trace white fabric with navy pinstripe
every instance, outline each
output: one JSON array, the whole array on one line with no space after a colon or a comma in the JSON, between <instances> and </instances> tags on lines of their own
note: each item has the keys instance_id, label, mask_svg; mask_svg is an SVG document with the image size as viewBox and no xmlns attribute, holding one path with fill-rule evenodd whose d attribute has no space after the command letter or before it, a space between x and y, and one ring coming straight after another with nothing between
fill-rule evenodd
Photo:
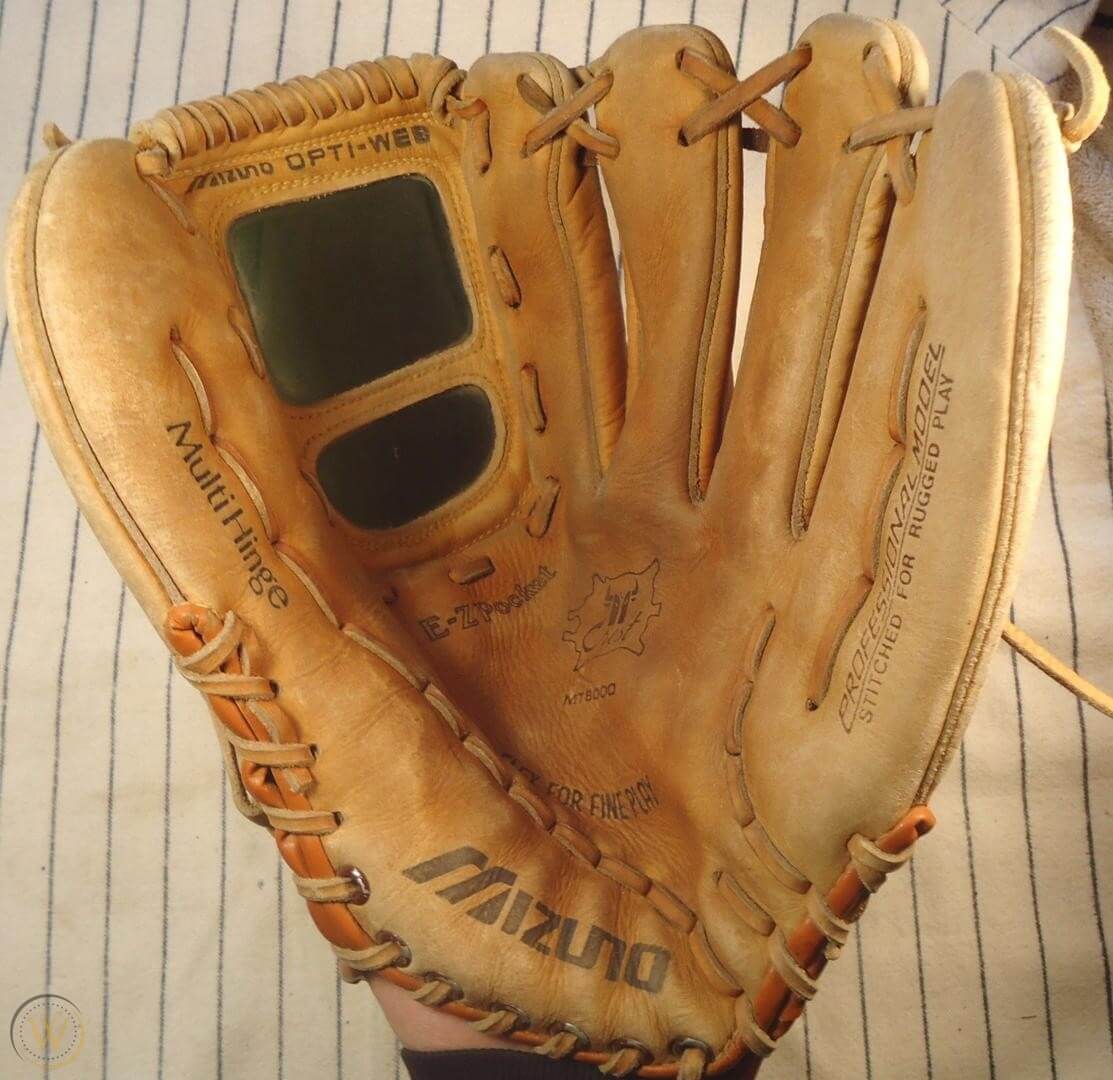
<instances>
[{"instance_id":1,"label":"white fabric with navy pinstripe","mask_svg":"<svg viewBox=\"0 0 1113 1080\"><path fill-rule=\"evenodd\" d=\"M264 832L246 827L228 802L204 704L170 669L165 651L82 521L42 439L20 381L5 319L0 369L0 1018L5 1026L22 1001L48 990L70 1000L83 1015L86 1044L64 1075L77 1078L389 1078L399 1073L395 1041L365 988L343 986ZM910 873L895 875L763 1078L1084 1078L1113 1076L1108 926L1113 922L1113 727L1001 648L964 748L934 801L941 827L919 847ZM783 52L808 22L837 4L781 0L270 0L0 0L0 115L6 135L0 194L6 208L50 118L72 136L115 135L165 104L388 52L441 51L467 66L482 51L542 48L576 65L637 22L698 21L720 34L746 71ZM1113 459L1103 364L1077 301L1048 477L1015 607L1015 619L1101 684L1113 684ZM1050 79L1060 71L1037 31L1053 20L1078 30L1091 16L1097 0L848 0L851 11L902 18L921 36L935 72L935 93L966 68L1025 64ZM747 291L760 242L761 159L747 154ZM2 1040L0 1077L31 1076L43 1068L22 1063Z\"/></svg>"}]
</instances>

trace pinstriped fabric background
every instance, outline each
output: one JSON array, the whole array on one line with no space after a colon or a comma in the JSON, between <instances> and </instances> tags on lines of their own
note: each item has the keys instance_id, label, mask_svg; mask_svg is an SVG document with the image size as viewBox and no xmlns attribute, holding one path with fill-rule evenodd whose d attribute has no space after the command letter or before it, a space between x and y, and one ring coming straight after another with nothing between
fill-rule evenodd
<instances>
[{"instance_id":1,"label":"pinstriped fabric background","mask_svg":"<svg viewBox=\"0 0 1113 1080\"><path fill-rule=\"evenodd\" d=\"M0 1016L5 1026L22 1002L48 990L71 1001L83 1018L86 1043L64 1074L72 1077L389 1078L399 1075L395 1041L364 988L341 986L327 950L282 876L272 842L231 811L203 702L171 674L165 652L83 523L40 435L22 389L5 319L0 367ZM1108 941L1113 913L1113 726L1001 650L964 748L935 800L941 828L921 845L911 872L895 876L764 1077L1092 1078L1113 1076L1113 1008ZM0 192L5 208L38 150L41 125L52 118L70 135L115 135L164 104L387 52L441 51L466 64L483 51L540 47L576 64L636 23L697 20L717 32L747 70L784 51L802 28L833 4L786 0L272 0L0 0L0 114L5 132ZM1076 301L1064 387L1038 522L1015 607L1016 620L1099 682L1113 685L1113 448L1108 375ZM939 90L965 68L1025 63L1049 79L1058 73L1037 32L1052 20L1080 28L1093 13L1094 0L848 0L853 12L902 17L922 37ZM761 163L749 154L746 256L751 276L760 237ZM0 1077L43 1074L0 1041Z\"/></svg>"}]
</instances>

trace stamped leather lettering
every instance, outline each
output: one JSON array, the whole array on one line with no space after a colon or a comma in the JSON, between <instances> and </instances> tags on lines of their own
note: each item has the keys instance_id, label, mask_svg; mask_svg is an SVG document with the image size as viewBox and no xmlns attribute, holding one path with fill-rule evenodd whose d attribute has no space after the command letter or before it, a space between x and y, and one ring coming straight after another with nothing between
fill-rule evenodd
<instances>
[{"instance_id":1,"label":"stamped leather lettering","mask_svg":"<svg viewBox=\"0 0 1113 1080\"><path fill-rule=\"evenodd\" d=\"M473 847L466 846L442 853L402 871L405 877L419 884L428 884L469 866L478 872L436 890L437 895L454 905L495 886L500 886L500 891L479 905L465 910L469 916L484 925L494 925L502 911L508 910L501 930L536 952L566 964L589 970L601 969L603 977L612 982L622 981L633 988L651 994L659 993L663 986L671 963L671 952L660 945L638 942L630 944L618 936L592 923L582 930L580 918L565 915L523 890L502 887L516 885L518 873L499 865L488 866L489 856ZM506 906L512 891L515 899Z\"/></svg>"}]
</instances>

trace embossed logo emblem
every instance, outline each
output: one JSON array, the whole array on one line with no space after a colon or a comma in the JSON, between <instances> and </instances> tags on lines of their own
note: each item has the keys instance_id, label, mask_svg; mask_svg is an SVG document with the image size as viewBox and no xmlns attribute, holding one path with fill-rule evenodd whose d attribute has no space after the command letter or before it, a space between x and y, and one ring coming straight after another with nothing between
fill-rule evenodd
<instances>
[{"instance_id":1,"label":"embossed logo emblem","mask_svg":"<svg viewBox=\"0 0 1113 1080\"><path fill-rule=\"evenodd\" d=\"M645 650L644 637L648 623L661 612L661 604L655 596L655 585L660 563L655 560L641 571L622 573L612 578L593 574L591 591L578 607L568 612L567 619L569 624L562 636L563 640L573 646L577 653L574 670L580 670L590 661L623 648L638 656Z\"/></svg>"},{"instance_id":2,"label":"embossed logo emblem","mask_svg":"<svg viewBox=\"0 0 1113 1080\"><path fill-rule=\"evenodd\" d=\"M80 1010L71 1000L56 994L41 994L29 999L17 1008L10 1025L10 1042L17 1056L25 1062L43 1065L49 1073L74 1061L80 1056L85 1036L85 1028Z\"/></svg>"}]
</instances>

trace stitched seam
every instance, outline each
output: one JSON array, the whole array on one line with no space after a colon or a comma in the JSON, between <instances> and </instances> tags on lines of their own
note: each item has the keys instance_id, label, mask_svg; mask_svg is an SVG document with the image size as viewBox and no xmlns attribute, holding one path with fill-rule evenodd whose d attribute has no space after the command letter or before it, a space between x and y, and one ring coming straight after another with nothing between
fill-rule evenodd
<instances>
[{"instance_id":1,"label":"stitched seam","mask_svg":"<svg viewBox=\"0 0 1113 1080\"><path fill-rule=\"evenodd\" d=\"M689 431L688 468L689 496L693 503L700 503L704 497L700 477L700 453L704 424L703 409L707 388L709 352L714 340L716 326L720 316L726 231L726 209L730 205L732 193L736 200L740 193L730 191L724 177L728 167L729 137L720 130L716 135L716 196L715 229L707 305L700 333L699 350L691 393L691 422Z\"/></svg>"},{"instance_id":2,"label":"stitched seam","mask_svg":"<svg viewBox=\"0 0 1113 1080\"><path fill-rule=\"evenodd\" d=\"M750 797L745 775L745 755L741 753L742 728L753 694L775 625L775 612L771 605L766 605L754 620L746 634L747 645L753 650L748 662L747 682L751 685L736 715L732 715L725 743L725 752L734 764L734 783L738 789L738 794L751 814L749 820L739 823L742 834L766 870L778 883L794 892L803 892L813 884L781 850L761 821ZM738 753L731 753L736 744ZM790 885L786 878L794 879ZM756 829L756 836L750 833Z\"/></svg>"},{"instance_id":3,"label":"stitched seam","mask_svg":"<svg viewBox=\"0 0 1113 1080\"><path fill-rule=\"evenodd\" d=\"M992 636L987 615L996 610L1003 592L1009 558L1013 550L1013 537L1017 525L1015 510L1021 478L1019 472L1010 479L1009 464L1022 462L1027 435L1027 394L1030 354L1034 336L1035 304L1031 299L1025 300L1025 283L1031 284L1034 275L1036 232L1033 216L1032 146L1028 118L1022 102L1017 101L1016 81L1010 76L1000 76L1012 124L1021 216L1021 271L1017 299L1018 306L1028 303L1026 312L1021 306L1016 323L1017 338L1014 344L1014 375L1010 385L1009 434L1000 506L1001 515L989 574L979 611L980 628L976 627L956 683L955 693L931 760L916 795L916 801L922 801L934 787L943 764L948 758L962 716L973 691L976 667L986 658L986 643Z\"/></svg>"},{"instance_id":4,"label":"stitched seam","mask_svg":"<svg viewBox=\"0 0 1113 1080\"><path fill-rule=\"evenodd\" d=\"M715 230L708 299L700 334L699 351L692 389L690 437L688 460L688 474L689 496L694 504L702 501L704 494L701 488L700 455L704 424L703 408L707 387L709 353L715 337L715 330L721 314L721 294L727 229L725 209L730 205L732 198L736 201L741 198L741 191L731 191L725 179L730 151L729 137L721 130L716 133L716 197ZM715 55L718 42L701 30L697 30L698 36L702 37Z\"/></svg>"},{"instance_id":5,"label":"stitched seam","mask_svg":"<svg viewBox=\"0 0 1113 1080\"><path fill-rule=\"evenodd\" d=\"M861 232L865 217L865 207L876 179L883 155L876 151L873 161L865 171L853 212L851 230L848 236L834 290L828 306L826 323L817 363L808 418L793 497L791 527L794 536L799 540L807 530L808 477L815 454L815 446L827 386L832 351L846 312L844 307L847 286L862 240ZM864 299L862 310L868 309L880 262L880 255L874 263L870 290ZM813 500L817 497L828 460L826 457L814 484ZM853 371L860 346L860 337L848 364L848 374ZM837 418L832 428L832 445L837 427ZM845 387L843 400L839 405L840 417L845 401Z\"/></svg>"},{"instance_id":6,"label":"stitched seam","mask_svg":"<svg viewBox=\"0 0 1113 1080\"><path fill-rule=\"evenodd\" d=\"M589 427L592 461L595 467L595 481L600 481L603 474L602 444L599 428L601 422L591 372L591 361L583 314L583 291L578 265L572 254L572 249L558 197L563 142L554 139L552 146L546 193L552 222L575 295L576 329L581 387L591 419ZM550 60L543 56L543 64L549 71L552 84L563 87L562 80L557 79Z\"/></svg>"},{"instance_id":7,"label":"stitched seam","mask_svg":"<svg viewBox=\"0 0 1113 1080\"><path fill-rule=\"evenodd\" d=\"M184 594L125 505L123 498L112 483L80 421L52 344L47 326L47 307L52 302L40 292L37 253L37 233L43 193L54 167L69 147L60 150L40 182L33 207L27 207L25 229L30 235L23 235L25 268L17 288L21 290L20 300L34 326L34 338L42 365L49 368L50 389L37 389L32 378L27 378L33 399L50 394L76 445L81 466L91 477L97 493L119 522L129 542L133 545L169 600L178 602L184 599ZM31 200L31 192L20 197ZM79 495L77 501L85 507Z\"/></svg>"}]
</instances>

